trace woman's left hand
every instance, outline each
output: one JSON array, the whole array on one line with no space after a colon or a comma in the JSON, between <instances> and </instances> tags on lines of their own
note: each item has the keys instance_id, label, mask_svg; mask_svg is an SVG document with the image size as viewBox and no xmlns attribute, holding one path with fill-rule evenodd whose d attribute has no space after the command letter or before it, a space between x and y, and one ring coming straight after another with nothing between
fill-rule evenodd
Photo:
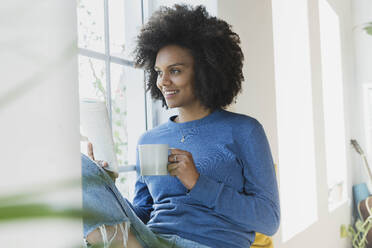
<instances>
[{"instance_id":1,"label":"woman's left hand","mask_svg":"<svg viewBox=\"0 0 372 248\"><path fill-rule=\"evenodd\" d=\"M168 166L168 170L171 176L176 176L188 190L191 190L195 185L199 177L199 174L194 163L193 158L191 153L183 150L172 148L171 149L171 153L168 157L168 161L171 163Z\"/></svg>"}]
</instances>

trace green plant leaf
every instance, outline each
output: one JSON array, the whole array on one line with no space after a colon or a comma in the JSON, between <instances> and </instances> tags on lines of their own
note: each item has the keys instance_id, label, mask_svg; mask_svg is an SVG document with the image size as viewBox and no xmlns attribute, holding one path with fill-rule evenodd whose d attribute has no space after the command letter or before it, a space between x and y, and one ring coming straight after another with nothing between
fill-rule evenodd
<instances>
[{"instance_id":1,"label":"green plant leaf","mask_svg":"<svg viewBox=\"0 0 372 248\"><path fill-rule=\"evenodd\" d=\"M365 27L364 30L368 33L366 34L372 35L372 26L367 26L369 27Z\"/></svg>"},{"instance_id":2,"label":"green plant leaf","mask_svg":"<svg viewBox=\"0 0 372 248\"><path fill-rule=\"evenodd\" d=\"M346 238L348 235L347 229L345 225L341 225L340 230L340 234L341 238Z\"/></svg>"},{"instance_id":3,"label":"green plant leaf","mask_svg":"<svg viewBox=\"0 0 372 248\"><path fill-rule=\"evenodd\" d=\"M120 183L124 184L125 183L127 179L125 177L121 177L120 179Z\"/></svg>"},{"instance_id":4,"label":"green plant leaf","mask_svg":"<svg viewBox=\"0 0 372 248\"><path fill-rule=\"evenodd\" d=\"M31 204L19 204L4 206L0 206L0 222L12 221L17 220L22 220L36 218L40 219L41 218L61 218L78 219L82 218L84 214L82 209L74 208L71 207L55 208L49 205L40 203L33 203Z\"/></svg>"},{"instance_id":5,"label":"green plant leaf","mask_svg":"<svg viewBox=\"0 0 372 248\"><path fill-rule=\"evenodd\" d=\"M355 224L356 229L357 231L361 231L363 228L363 222L362 224L361 220L358 219Z\"/></svg>"},{"instance_id":6,"label":"green plant leaf","mask_svg":"<svg viewBox=\"0 0 372 248\"><path fill-rule=\"evenodd\" d=\"M0 196L0 206L4 205L9 204L17 203L23 201L45 194L53 192L55 192L62 189L73 188L81 185L81 181L80 177L75 179L65 180L64 181L56 182L52 184L33 186L35 187L27 191L18 193L14 193L9 195Z\"/></svg>"},{"instance_id":7,"label":"green plant leaf","mask_svg":"<svg viewBox=\"0 0 372 248\"><path fill-rule=\"evenodd\" d=\"M348 230L348 232L352 239L356 234L355 230L352 225L349 225Z\"/></svg>"}]
</instances>

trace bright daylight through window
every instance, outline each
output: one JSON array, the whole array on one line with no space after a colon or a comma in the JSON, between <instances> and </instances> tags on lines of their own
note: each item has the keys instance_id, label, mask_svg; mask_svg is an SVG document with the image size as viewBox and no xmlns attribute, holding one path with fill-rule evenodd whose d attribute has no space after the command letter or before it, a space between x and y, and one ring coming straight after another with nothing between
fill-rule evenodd
<instances>
[{"instance_id":1,"label":"bright daylight through window","mask_svg":"<svg viewBox=\"0 0 372 248\"><path fill-rule=\"evenodd\" d=\"M132 200L134 191L134 183L136 176L134 165L136 152L136 144L139 137L146 129L146 121L145 94L143 85L144 81L144 70L135 69L130 54L133 48L136 35L142 24L143 16L143 6L141 1L117 0L79 0L77 8L78 14L79 80L79 91L80 97L105 101L108 108L113 134L115 152L118 160L120 176L116 184L126 198ZM86 146L82 146L82 151L86 150Z\"/></svg>"}]
</instances>

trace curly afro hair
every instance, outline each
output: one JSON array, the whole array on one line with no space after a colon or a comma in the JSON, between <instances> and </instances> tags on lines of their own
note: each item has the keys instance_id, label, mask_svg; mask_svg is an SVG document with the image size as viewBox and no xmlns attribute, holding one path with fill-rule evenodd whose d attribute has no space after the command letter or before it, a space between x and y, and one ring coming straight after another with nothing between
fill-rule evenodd
<instances>
[{"instance_id":1,"label":"curly afro hair","mask_svg":"<svg viewBox=\"0 0 372 248\"><path fill-rule=\"evenodd\" d=\"M142 28L140 33L137 38L137 46L134 52L136 66L145 69L147 89L153 98L158 100L162 100L163 106L167 106L164 98L161 92L157 87L157 74L154 69L156 57L159 50L166 45L177 45L188 49L191 53L194 59L194 68L195 82L193 87L194 93L204 107L212 110L220 108L224 108L232 103L237 95L241 90L241 83L244 79L242 69L244 57L240 45L240 37L231 29L231 25L220 19L209 16L204 6L200 6L193 7L186 5L176 5L171 8L167 7L162 7L152 15L147 24Z\"/></svg>"}]
</instances>

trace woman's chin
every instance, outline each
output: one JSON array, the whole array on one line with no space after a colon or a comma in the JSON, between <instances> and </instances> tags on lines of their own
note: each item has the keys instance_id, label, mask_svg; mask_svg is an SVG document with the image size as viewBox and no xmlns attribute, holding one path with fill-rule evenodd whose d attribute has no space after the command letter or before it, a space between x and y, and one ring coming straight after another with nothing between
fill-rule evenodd
<instances>
[{"instance_id":1,"label":"woman's chin","mask_svg":"<svg viewBox=\"0 0 372 248\"><path fill-rule=\"evenodd\" d=\"M168 108L173 109L171 108L176 108L179 106L177 104L170 102L166 102L166 103L168 107Z\"/></svg>"}]
</instances>

